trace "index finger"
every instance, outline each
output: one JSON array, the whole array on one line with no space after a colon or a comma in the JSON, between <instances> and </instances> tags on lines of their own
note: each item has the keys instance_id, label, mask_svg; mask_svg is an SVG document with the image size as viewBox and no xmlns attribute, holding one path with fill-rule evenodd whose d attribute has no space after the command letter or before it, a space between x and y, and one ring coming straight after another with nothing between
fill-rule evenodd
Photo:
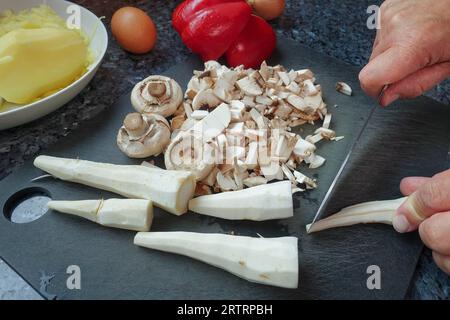
<instances>
[{"instance_id":1,"label":"index finger","mask_svg":"<svg viewBox=\"0 0 450 320\"><path fill-rule=\"evenodd\" d=\"M396 46L397 47L392 47L381 53L371 60L360 72L359 77L362 89L370 96L377 97L380 93L385 85L394 83L404 78L414 72L424 67L427 63L425 58L414 49L403 48Z\"/></svg>"}]
</instances>

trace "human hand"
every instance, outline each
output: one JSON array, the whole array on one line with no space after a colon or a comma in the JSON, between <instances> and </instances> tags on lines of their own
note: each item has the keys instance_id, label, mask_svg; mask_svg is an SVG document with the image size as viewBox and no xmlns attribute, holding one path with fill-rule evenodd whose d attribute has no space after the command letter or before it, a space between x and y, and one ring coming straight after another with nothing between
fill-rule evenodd
<instances>
[{"instance_id":1,"label":"human hand","mask_svg":"<svg viewBox=\"0 0 450 320\"><path fill-rule=\"evenodd\" d=\"M425 245L433 251L433 257L437 265L446 273L450 275L450 169L430 178L422 177L409 177L402 180L400 186L401 192L409 198L400 206L393 220L393 225L396 230L401 233L416 230L418 227L420 236Z\"/></svg>"},{"instance_id":2,"label":"human hand","mask_svg":"<svg viewBox=\"0 0 450 320\"><path fill-rule=\"evenodd\" d=\"M381 29L378 29L369 63L363 68L359 75L362 89L369 95L377 98L385 85L390 85L383 93L380 102L381 106L386 106L399 98L412 98L422 94L450 76L450 6L448 0L385 0L380 8L380 23Z\"/></svg>"}]
</instances>

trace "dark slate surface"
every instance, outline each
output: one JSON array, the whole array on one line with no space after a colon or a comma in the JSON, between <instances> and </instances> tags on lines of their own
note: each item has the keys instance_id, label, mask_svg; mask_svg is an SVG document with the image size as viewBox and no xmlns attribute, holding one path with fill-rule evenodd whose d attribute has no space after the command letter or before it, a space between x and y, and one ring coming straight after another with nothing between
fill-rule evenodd
<instances>
[{"instance_id":1,"label":"dark slate surface","mask_svg":"<svg viewBox=\"0 0 450 320\"><path fill-rule=\"evenodd\" d=\"M186 59L189 53L182 45L177 35L170 27L170 12L179 1L122 1L112 0L106 1L82 0L77 2L90 9L100 16L106 16L107 26L113 11L124 5L134 5L146 10L156 22L159 34L159 40L155 49L149 55L137 56L126 54L112 40L104 62L93 82L76 99L60 110L36 122L17 128L1 132L0 137L0 178L4 177L26 160L31 158L40 150L46 148L68 134L84 122L111 106L123 94L129 91L134 83L150 73L159 73L171 66ZM381 1L359 1L345 0L337 2L321 1L288 1L285 15L273 23L277 33L324 53L354 65L363 65L368 59L375 32L366 28L366 7ZM411 298L448 298L449 278L437 269L432 262L430 254L427 249L419 262L414 284L410 292ZM450 100L450 85L448 81L431 91L428 95L447 104Z\"/></svg>"},{"instance_id":2,"label":"dark slate surface","mask_svg":"<svg viewBox=\"0 0 450 320\"><path fill-rule=\"evenodd\" d=\"M290 40L283 40L269 64L283 63L287 68L303 68L309 65L315 72L333 116L332 126L346 139L338 142L322 143L318 152L328 160L324 166L310 172L305 167L300 170L319 179L319 187L307 193L294 195L295 217L278 221L256 222L230 221L189 214L178 217L156 209L152 231L181 230L185 231L233 233L239 235L273 237L291 235L299 238L299 289L289 290L248 283L222 271L184 257L138 248L131 243L134 232L104 228L78 218L49 212L38 220L27 224L14 224L0 217L0 250L5 260L36 288L41 284L37 276L40 270L56 272L51 293L63 299L83 298L218 299L398 299L405 298L422 246L417 234L400 235L388 226L356 226L350 229L343 228L308 236L304 227L312 219L349 149L375 102L365 96L357 86L357 69L301 46ZM331 213L345 206L364 201L396 198L400 196L397 185L402 177L417 174L432 175L446 168L447 142L450 138L450 109L427 98L397 104L397 108L377 109L338 184L327 211ZM109 111L87 123L44 153L52 155L106 162L139 164L139 160L127 159L115 145L116 133L125 115L133 110L127 93ZM32 187L44 189L53 199L72 200L118 197L92 188L47 178L30 183L41 172L29 163L0 182L0 188L11 190L0 195L0 206L7 205L12 193ZM193 70L202 67L198 59L194 57L168 70L168 76L176 78L182 87L186 86ZM82 290L68 291L61 271L71 264L79 265L83 274ZM382 274L382 290L367 290L367 268L372 265L380 266ZM338 80L344 80L356 89L350 98L335 91L335 85ZM164 161L161 155L156 162L161 167ZM429 154L434 154L434 160L430 161ZM425 126L432 121L433 126ZM33 241L38 236L40 241Z\"/></svg>"}]
</instances>

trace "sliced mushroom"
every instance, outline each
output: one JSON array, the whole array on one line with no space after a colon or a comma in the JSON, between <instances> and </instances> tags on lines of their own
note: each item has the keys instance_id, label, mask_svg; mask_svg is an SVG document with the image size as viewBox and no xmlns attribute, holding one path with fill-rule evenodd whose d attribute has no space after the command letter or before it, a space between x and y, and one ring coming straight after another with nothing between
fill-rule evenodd
<instances>
[{"instance_id":1,"label":"sliced mushroom","mask_svg":"<svg viewBox=\"0 0 450 320\"><path fill-rule=\"evenodd\" d=\"M303 90L306 96L312 96L318 94L319 92L317 89L317 88L311 80L312 79L308 79L304 81L303 82Z\"/></svg>"},{"instance_id":2,"label":"sliced mushroom","mask_svg":"<svg viewBox=\"0 0 450 320\"><path fill-rule=\"evenodd\" d=\"M317 95L310 96L306 96L304 99L305 105L311 109L308 109L313 111L307 113L311 114L318 110L321 106L322 106L323 102L322 98L320 94L315 94Z\"/></svg>"},{"instance_id":3,"label":"sliced mushroom","mask_svg":"<svg viewBox=\"0 0 450 320\"><path fill-rule=\"evenodd\" d=\"M263 79L266 81L268 80L271 74L271 72L268 66L267 65L266 61L263 61L261 64L259 72Z\"/></svg>"},{"instance_id":4,"label":"sliced mushroom","mask_svg":"<svg viewBox=\"0 0 450 320\"><path fill-rule=\"evenodd\" d=\"M131 102L136 111L143 113L155 113L165 117L173 115L176 111L178 107L182 102L183 98L183 93L181 88L175 80L164 76L157 75L153 75L136 84L131 94Z\"/></svg>"},{"instance_id":5,"label":"sliced mushroom","mask_svg":"<svg viewBox=\"0 0 450 320\"><path fill-rule=\"evenodd\" d=\"M231 122L233 123L236 122L240 122L244 120L245 106L246 105L242 102L238 100L232 100L230 103Z\"/></svg>"},{"instance_id":6,"label":"sliced mushroom","mask_svg":"<svg viewBox=\"0 0 450 320\"><path fill-rule=\"evenodd\" d=\"M252 187L260 185L267 184L267 179L261 176L257 176L253 177L249 177L243 180L243 184L248 187Z\"/></svg>"},{"instance_id":7,"label":"sliced mushroom","mask_svg":"<svg viewBox=\"0 0 450 320\"><path fill-rule=\"evenodd\" d=\"M336 90L341 93L345 95L351 96L352 94L352 89L347 83L343 82L337 82L336 86Z\"/></svg>"},{"instance_id":8,"label":"sliced mushroom","mask_svg":"<svg viewBox=\"0 0 450 320\"><path fill-rule=\"evenodd\" d=\"M211 187L212 187L215 185L216 181L216 177L219 170L217 167L214 167L210 173L201 181L202 183L207 185Z\"/></svg>"},{"instance_id":9,"label":"sliced mushroom","mask_svg":"<svg viewBox=\"0 0 450 320\"><path fill-rule=\"evenodd\" d=\"M256 123L259 129L267 129L267 118L266 118L259 113L256 109L251 109L250 111L250 115L251 117Z\"/></svg>"},{"instance_id":10,"label":"sliced mushroom","mask_svg":"<svg viewBox=\"0 0 450 320\"><path fill-rule=\"evenodd\" d=\"M261 87L253 77L247 76L237 81L236 84L244 93L245 95L254 96L262 95L263 94L263 90Z\"/></svg>"},{"instance_id":11,"label":"sliced mushroom","mask_svg":"<svg viewBox=\"0 0 450 320\"><path fill-rule=\"evenodd\" d=\"M197 120L201 120L206 117L209 113L207 110L194 110L191 115L191 118Z\"/></svg>"},{"instance_id":12,"label":"sliced mushroom","mask_svg":"<svg viewBox=\"0 0 450 320\"><path fill-rule=\"evenodd\" d=\"M215 95L213 90L211 89L206 89L198 92L196 96L194 98L192 102L192 106L193 110L197 110L205 107L209 109L212 109L218 106L222 101Z\"/></svg>"},{"instance_id":13,"label":"sliced mushroom","mask_svg":"<svg viewBox=\"0 0 450 320\"><path fill-rule=\"evenodd\" d=\"M165 147L170 143L170 128L169 124L165 118L157 114L146 114L132 113L127 115L122 126L119 130L117 137L117 144L121 151L131 158L144 158L161 153Z\"/></svg>"},{"instance_id":14,"label":"sliced mushroom","mask_svg":"<svg viewBox=\"0 0 450 320\"><path fill-rule=\"evenodd\" d=\"M173 117L170 121L170 128L172 132L181 128L185 122L186 118L184 115L180 115L180 116Z\"/></svg>"},{"instance_id":15,"label":"sliced mushroom","mask_svg":"<svg viewBox=\"0 0 450 320\"><path fill-rule=\"evenodd\" d=\"M178 135L176 139L171 142L166 151L164 159L166 168L169 170L177 170L190 171L195 177L197 181L204 179L211 171L215 165L214 158L216 147L213 143L203 143L202 140L194 135L188 134L181 135Z\"/></svg>"},{"instance_id":16,"label":"sliced mushroom","mask_svg":"<svg viewBox=\"0 0 450 320\"><path fill-rule=\"evenodd\" d=\"M322 137L328 140L330 140L336 137L336 134L334 130L328 129L323 127L319 127L315 132L315 134L321 133Z\"/></svg>"},{"instance_id":17,"label":"sliced mushroom","mask_svg":"<svg viewBox=\"0 0 450 320\"><path fill-rule=\"evenodd\" d=\"M297 71L297 75L296 82L302 82L305 80L310 79L314 79L314 75L312 71L309 69L302 69Z\"/></svg>"},{"instance_id":18,"label":"sliced mushroom","mask_svg":"<svg viewBox=\"0 0 450 320\"><path fill-rule=\"evenodd\" d=\"M291 136L290 134L285 134L280 136L277 142L275 149L275 156L277 156L282 162L286 162L289 158L292 153L297 142L297 138L295 135Z\"/></svg>"},{"instance_id":19,"label":"sliced mushroom","mask_svg":"<svg viewBox=\"0 0 450 320\"><path fill-rule=\"evenodd\" d=\"M310 178L298 171L294 170L293 173L296 178L296 181L300 184L305 184L308 189L312 189L317 188L317 184L315 180Z\"/></svg>"},{"instance_id":20,"label":"sliced mushroom","mask_svg":"<svg viewBox=\"0 0 450 320\"><path fill-rule=\"evenodd\" d=\"M197 182L194 194L194 196L201 196L208 195L212 194L211 188L207 185L201 182Z\"/></svg>"},{"instance_id":21,"label":"sliced mushroom","mask_svg":"<svg viewBox=\"0 0 450 320\"><path fill-rule=\"evenodd\" d=\"M235 181L227 174L221 174L223 173L219 171L217 174L217 178L216 176L218 186L219 186L222 191L234 191L238 189L238 186L237 186Z\"/></svg>"},{"instance_id":22,"label":"sliced mushroom","mask_svg":"<svg viewBox=\"0 0 450 320\"><path fill-rule=\"evenodd\" d=\"M305 99L299 96L294 94L290 94L287 98L287 102L294 107L299 110L306 113L310 113L314 110L306 104Z\"/></svg>"},{"instance_id":23,"label":"sliced mushroom","mask_svg":"<svg viewBox=\"0 0 450 320\"><path fill-rule=\"evenodd\" d=\"M324 128L329 129L331 121L332 116L329 112L324 118L322 126Z\"/></svg>"},{"instance_id":24,"label":"sliced mushroom","mask_svg":"<svg viewBox=\"0 0 450 320\"><path fill-rule=\"evenodd\" d=\"M313 154L306 158L305 157L305 162L309 164L309 168L311 169L315 169L320 167L321 166L325 163L326 159L316 154Z\"/></svg>"},{"instance_id":25,"label":"sliced mushroom","mask_svg":"<svg viewBox=\"0 0 450 320\"><path fill-rule=\"evenodd\" d=\"M308 157L315 152L316 148L316 146L310 142L301 138L299 138L296 143L293 152L296 156L303 159L307 157Z\"/></svg>"},{"instance_id":26,"label":"sliced mushroom","mask_svg":"<svg viewBox=\"0 0 450 320\"><path fill-rule=\"evenodd\" d=\"M216 96L222 100L227 102L231 100L233 98L232 97L231 93L234 88L234 85L238 78L238 73L235 71L229 71L222 73L217 79L216 83L215 83L213 91Z\"/></svg>"},{"instance_id":27,"label":"sliced mushroom","mask_svg":"<svg viewBox=\"0 0 450 320\"><path fill-rule=\"evenodd\" d=\"M282 83L286 86L288 86L290 84L291 80L286 72L282 71L277 73L279 77L282 81Z\"/></svg>"},{"instance_id":28,"label":"sliced mushroom","mask_svg":"<svg viewBox=\"0 0 450 320\"><path fill-rule=\"evenodd\" d=\"M283 180L283 172L280 165L278 161L274 160L267 165L264 165L260 166L261 170L261 171L264 176L268 181L277 180Z\"/></svg>"}]
</instances>

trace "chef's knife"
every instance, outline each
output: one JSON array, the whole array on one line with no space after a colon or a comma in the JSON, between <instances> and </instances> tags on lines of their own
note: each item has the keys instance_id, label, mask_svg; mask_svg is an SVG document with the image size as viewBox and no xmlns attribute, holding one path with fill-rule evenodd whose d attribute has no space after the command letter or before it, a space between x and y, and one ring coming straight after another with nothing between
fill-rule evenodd
<instances>
[{"instance_id":1,"label":"chef's knife","mask_svg":"<svg viewBox=\"0 0 450 320\"><path fill-rule=\"evenodd\" d=\"M368 116L363 125L355 140L351 146L341 166L338 171L327 192L311 224L308 225L307 230L309 230L315 222L319 220L324 214L328 204L334 192L334 190L341 176L345 169L354 150L359 143L359 142L375 111L379 106L375 105L370 111ZM386 84L381 91L378 97L378 102L379 104L382 97L385 91L389 87Z\"/></svg>"}]
</instances>

